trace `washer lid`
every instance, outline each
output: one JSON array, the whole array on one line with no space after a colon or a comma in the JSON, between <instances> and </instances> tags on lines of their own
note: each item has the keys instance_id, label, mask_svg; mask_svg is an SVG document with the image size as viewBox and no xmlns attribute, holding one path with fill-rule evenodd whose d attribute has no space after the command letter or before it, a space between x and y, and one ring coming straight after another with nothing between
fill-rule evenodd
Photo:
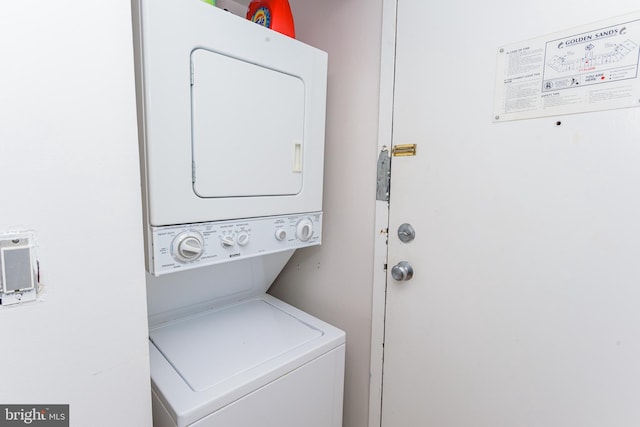
<instances>
[{"instance_id":1,"label":"washer lid","mask_svg":"<svg viewBox=\"0 0 640 427\"><path fill-rule=\"evenodd\" d=\"M150 331L150 339L193 391L203 391L247 370L252 369L323 335L323 332L307 324L263 300L251 300L239 304L198 314L157 328Z\"/></svg>"}]
</instances>

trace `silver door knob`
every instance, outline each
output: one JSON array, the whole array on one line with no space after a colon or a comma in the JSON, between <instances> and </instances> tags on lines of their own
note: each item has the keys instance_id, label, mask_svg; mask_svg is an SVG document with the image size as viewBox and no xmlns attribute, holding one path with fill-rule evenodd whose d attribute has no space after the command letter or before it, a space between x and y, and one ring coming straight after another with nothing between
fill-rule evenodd
<instances>
[{"instance_id":1,"label":"silver door knob","mask_svg":"<svg viewBox=\"0 0 640 427\"><path fill-rule=\"evenodd\" d=\"M391 272L392 278L397 281L406 281L410 280L413 276L413 269L409 263L405 261L402 261L392 267Z\"/></svg>"}]
</instances>

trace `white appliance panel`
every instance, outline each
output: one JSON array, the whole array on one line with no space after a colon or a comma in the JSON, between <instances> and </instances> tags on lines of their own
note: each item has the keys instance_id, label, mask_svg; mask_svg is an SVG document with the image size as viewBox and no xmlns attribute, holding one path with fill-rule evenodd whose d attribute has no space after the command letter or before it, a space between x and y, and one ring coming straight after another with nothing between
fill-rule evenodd
<instances>
[{"instance_id":1,"label":"white appliance panel","mask_svg":"<svg viewBox=\"0 0 640 427\"><path fill-rule=\"evenodd\" d=\"M229 197L295 195L301 191L303 180L302 162L304 133L305 90L303 81L297 77L204 49L197 49L192 52L192 93L194 190L199 197Z\"/></svg>"},{"instance_id":2,"label":"white appliance panel","mask_svg":"<svg viewBox=\"0 0 640 427\"><path fill-rule=\"evenodd\" d=\"M156 328L150 334L150 339L194 391L203 391L233 376L257 366L294 349L322 335L322 331L313 327L282 311L278 310L263 300L252 300L247 302L209 311Z\"/></svg>"},{"instance_id":3,"label":"white appliance panel","mask_svg":"<svg viewBox=\"0 0 640 427\"><path fill-rule=\"evenodd\" d=\"M157 416L156 425L174 425L184 427L205 419L216 420L231 419L238 423L246 417L236 410L226 412L229 405L240 405L236 408L251 412L263 405L256 402L269 402L274 405L267 421L280 427L298 427L302 425L325 427L337 427L341 425L343 379L344 375L344 332L267 294L226 307L217 313L224 318L225 332L215 331L221 326L216 323L207 326L207 316L196 315L186 319L192 325L202 323L194 328L200 330L202 346L206 351L217 349L216 360L227 360L222 371L209 386L195 391L181 374L187 370L189 376L208 375L217 368L204 364L188 367L196 362L187 357L170 360L162 353L167 349L176 352L185 340L177 334L164 336L160 348L150 342L151 379L154 396L154 416ZM270 327L288 316L292 318L284 321L286 330L298 330L299 346L286 341L281 348L271 347L274 357L263 359L261 363L249 360L247 364L234 364L228 360L245 357L230 349L244 341L248 347L258 348L260 343L283 334L279 326L274 329ZM297 402L304 408L317 407L319 420L309 419L309 424L299 422L304 413L289 407L289 402ZM261 304L262 315L245 317L245 304ZM262 331L263 337L245 331L252 328ZM271 386L285 378L292 378L284 382L274 390ZM196 345L185 351L199 352L201 348ZM271 316L266 327L258 324ZM309 372L310 377L296 375L301 372ZM180 320L168 323L166 327L171 328ZM315 363L324 359L330 359L331 363ZM153 336L158 328L151 328ZM221 424L201 424L205 426Z\"/></svg>"},{"instance_id":4,"label":"white appliance panel","mask_svg":"<svg viewBox=\"0 0 640 427\"><path fill-rule=\"evenodd\" d=\"M266 255L253 257L206 267L179 272L174 274L157 276L147 275L147 293L149 326L152 328L166 322L193 314L261 295L265 293L293 254L294 250L289 250Z\"/></svg>"},{"instance_id":5,"label":"white appliance panel","mask_svg":"<svg viewBox=\"0 0 640 427\"><path fill-rule=\"evenodd\" d=\"M152 227L152 238L151 259L150 272L156 276L168 273L186 270L259 256L320 244L322 231L322 212L300 215L292 215L210 222L162 227Z\"/></svg>"},{"instance_id":6,"label":"white appliance panel","mask_svg":"<svg viewBox=\"0 0 640 427\"><path fill-rule=\"evenodd\" d=\"M139 113L144 162L147 222L152 226L160 226L319 211L322 207L322 192L327 60L326 53L198 0L156 0L139 2L140 12L134 25L140 29L137 51ZM263 132L251 139L249 122L253 119L271 133L269 126L291 120L283 132L266 139ZM235 133L242 138L238 144L207 146L210 136L226 140ZM192 52L195 56L195 116L192 118L191 69ZM219 105L214 92L208 100L203 91L229 87ZM217 128L214 122L220 114L225 121L223 128ZM222 150L233 151L231 161L222 156ZM246 121L229 117L241 111ZM270 98L259 99L263 92ZM194 190L194 159L196 182ZM237 100L245 106L234 105Z\"/></svg>"},{"instance_id":7,"label":"white appliance panel","mask_svg":"<svg viewBox=\"0 0 640 427\"><path fill-rule=\"evenodd\" d=\"M206 416L190 423L192 417L176 416L162 402L154 389L152 396L154 427L218 427L222 426L245 427L267 426L288 427L342 427L343 385L340 379L344 377L344 366L345 344L340 346L284 375Z\"/></svg>"},{"instance_id":8,"label":"white appliance panel","mask_svg":"<svg viewBox=\"0 0 640 427\"><path fill-rule=\"evenodd\" d=\"M343 383L336 379L344 377L344 363L345 345L341 346L304 365L210 415L192 424L191 427L217 427L222 426L245 427L267 426L282 427L342 427L342 417Z\"/></svg>"}]
</instances>

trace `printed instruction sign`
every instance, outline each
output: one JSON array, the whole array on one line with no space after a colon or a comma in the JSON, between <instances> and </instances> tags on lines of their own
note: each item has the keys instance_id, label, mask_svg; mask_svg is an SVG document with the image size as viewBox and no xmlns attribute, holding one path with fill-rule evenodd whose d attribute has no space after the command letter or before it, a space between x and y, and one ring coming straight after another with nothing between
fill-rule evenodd
<instances>
[{"instance_id":1,"label":"printed instruction sign","mask_svg":"<svg viewBox=\"0 0 640 427\"><path fill-rule=\"evenodd\" d=\"M639 71L640 49L640 12L534 39L501 47L498 52L494 106L494 122L640 106L640 82Z\"/></svg>"}]
</instances>

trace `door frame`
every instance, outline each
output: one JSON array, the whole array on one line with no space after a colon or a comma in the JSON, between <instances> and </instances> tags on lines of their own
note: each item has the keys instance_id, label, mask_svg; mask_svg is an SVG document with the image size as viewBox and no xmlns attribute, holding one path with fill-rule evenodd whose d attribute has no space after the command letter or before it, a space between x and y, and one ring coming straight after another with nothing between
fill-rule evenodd
<instances>
[{"instance_id":1,"label":"door frame","mask_svg":"<svg viewBox=\"0 0 640 427\"><path fill-rule=\"evenodd\" d=\"M388 241L389 231L389 202L376 200L374 226L374 256L372 290L371 337L369 399L369 427L381 427L383 384L384 337L386 302ZM378 134L377 149L379 154L390 155L392 144L393 114L395 74L396 30L397 0L382 0L382 27L380 45L380 72Z\"/></svg>"}]
</instances>

